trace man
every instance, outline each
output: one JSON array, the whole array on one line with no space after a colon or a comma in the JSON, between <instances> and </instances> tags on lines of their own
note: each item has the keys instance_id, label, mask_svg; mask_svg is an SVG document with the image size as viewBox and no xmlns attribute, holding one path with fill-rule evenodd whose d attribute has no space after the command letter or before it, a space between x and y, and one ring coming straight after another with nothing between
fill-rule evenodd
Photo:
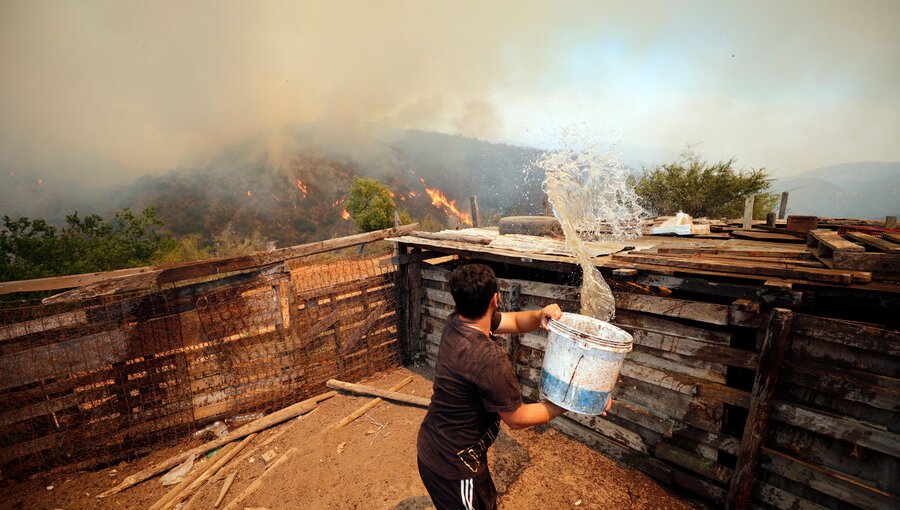
<instances>
[{"instance_id":1,"label":"man","mask_svg":"<svg viewBox=\"0 0 900 510\"><path fill-rule=\"evenodd\" d=\"M540 310L500 313L497 280L491 268L480 264L458 266L449 276L449 285L456 307L443 331L435 368L432 400L418 434L418 466L421 478L437 510L450 509L495 509L497 495L487 464L487 450L497 436L500 418L512 429L519 429L546 423L564 413L564 409L546 400L538 403L523 404L512 360L493 334L524 333L546 326L549 319L560 319L560 306L552 304Z\"/></svg>"}]
</instances>

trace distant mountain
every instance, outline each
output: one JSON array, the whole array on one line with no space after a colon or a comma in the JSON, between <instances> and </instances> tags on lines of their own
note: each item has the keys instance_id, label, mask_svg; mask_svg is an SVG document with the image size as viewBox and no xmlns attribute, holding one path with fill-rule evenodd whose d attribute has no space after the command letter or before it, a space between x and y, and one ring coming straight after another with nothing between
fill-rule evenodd
<instances>
[{"instance_id":1,"label":"distant mountain","mask_svg":"<svg viewBox=\"0 0 900 510\"><path fill-rule=\"evenodd\" d=\"M896 215L900 210L900 162L852 162L823 167L776 181L772 188L775 192L789 191L788 214L796 214L848 218L881 219L889 215Z\"/></svg>"}]
</instances>

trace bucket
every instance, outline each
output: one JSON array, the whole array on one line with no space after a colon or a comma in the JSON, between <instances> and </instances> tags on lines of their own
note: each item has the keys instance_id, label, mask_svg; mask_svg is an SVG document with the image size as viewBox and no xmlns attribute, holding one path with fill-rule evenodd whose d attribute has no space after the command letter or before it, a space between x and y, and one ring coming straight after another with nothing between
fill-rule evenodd
<instances>
[{"instance_id":1,"label":"bucket","mask_svg":"<svg viewBox=\"0 0 900 510\"><path fill-rule=\"evenodd\" d=\"M543 361L541 380L541 396L568 410L587 415L599 415L604 411L611 392L619 375L625 354L632 350L632 338L630 334L608 323L583 315L564 313L559 320L549 320L548 342Z\"/></svg>"}]
</instances>

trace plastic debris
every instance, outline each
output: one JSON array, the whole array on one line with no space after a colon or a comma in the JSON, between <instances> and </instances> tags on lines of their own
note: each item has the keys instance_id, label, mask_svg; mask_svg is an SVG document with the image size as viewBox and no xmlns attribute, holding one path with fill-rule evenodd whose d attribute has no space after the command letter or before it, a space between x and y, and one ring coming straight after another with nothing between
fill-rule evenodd
<instances>
[{"instance_id":1,"label":"plastic debris","mask_svg":"<svg viewBox=\"0 0 900 510\"><path fill-rule=\"evenodd\" d=\"M193 465L195 458L195 454L191 454L182 464L174 468L161 478L162 485L167 486L176 484L181 482L185 475L189 472Z\"/></svg>"},{"instance_id":2,"label":"plastic debris","mask_svg":"<svg viewBox=\"0 0 900 510\"><path fill-rule=\"evenodd\" d=\"M237 415L233 417L225 419L225 424L234 424L247 422L255 420L265 416L265 413L253 413L251 414Z\"/></svg>"},{"instance_id":3,"label":"plastic debris","mask_svg":"<svg viewBox=\"0 0 900 510\"><path fill-rule=\"evenodd\" d=\"M220 421L217 421L213 423L194 433L194 437L203 437L207 435L211 435L215 438L219 438L223 437L228 434L229 430L226 424Z\"/></svg>"},{"instance_id":4,"label":"plastic debris","mask_svg":"<svg viewBox=\"0 0 900 510\"><path fill-rule=\"evenodd\" d=\"M679 210L674 217L668 217L662 224L651 229L651 235L664 234L687 235L706 234L710 234L710 228L708 224L695 224L691 216Z\"/></svg>"}]
</instances>

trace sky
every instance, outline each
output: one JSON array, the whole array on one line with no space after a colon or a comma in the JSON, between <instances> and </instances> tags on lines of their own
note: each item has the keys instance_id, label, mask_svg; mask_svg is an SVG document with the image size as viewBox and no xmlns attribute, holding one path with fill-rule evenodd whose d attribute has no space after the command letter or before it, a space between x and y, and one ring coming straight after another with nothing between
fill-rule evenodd
<instances>
[{"instance_id":1,"label":"sky","mask_svg":"<svg viewBox=\"0 0 900 510\"><path fill-rule=\"evenodd\" d=\"M740 166L767 168L781 176L850 160L900 161L900 1L590 1L439 2L423 1L101 1L63 2L6 0L0 6L0 168L67 174L88 183L165 171L208 157L223 147L249 137L263 136L273 153L284 149L278 135L293 123L330 122L350 131L383 127L434 130L493 141L550 148L558 146L567 129L612 145L629 157L651 162L674 156L689 145L708 159L737 158Z\"/></svg>"}]
</instances>

